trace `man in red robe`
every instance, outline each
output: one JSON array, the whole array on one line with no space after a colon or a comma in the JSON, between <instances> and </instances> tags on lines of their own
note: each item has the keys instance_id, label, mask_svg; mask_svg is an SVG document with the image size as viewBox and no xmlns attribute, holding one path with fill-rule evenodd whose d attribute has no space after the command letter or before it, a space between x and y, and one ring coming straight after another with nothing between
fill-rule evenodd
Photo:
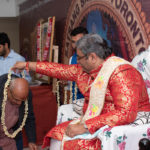
<instances>
[{"instance_id":1,"label":"man in red robe","mask_svg":"<svg viewBox=\"0 0 150 150\"><path fill-rule=\"evenodd\" d=\"M138 112L145 111L150 111L150 106L148 96L146 89L145 84L142 77L138 71L126 61L120 58L112 56L111 50L106 43L99 35L95 34L88 34L83 37L76 43L77 49L77 60L78 64L74 65L67 65L54 63L44 62L29 62L31 63L20 62L16 63L12 69L14 70L19 69L21 70L26 68L37 72L49 76L65 80L75 81L81 92L84 95L85 99L83 110L84 117L77 123L69 124L74 121L65 122L54 127L45 137L44 146L48 146L51 138L62 142L64 144L62 146L64 150L97 150L101 149L101 143L99 139L95 138L89 140L81 139L72 140L68 141L64 141L63 137L67 136L72 138L78 135L81 135L85 133L89 133L93 134L102 127L106 125L111 127L116 126L132 123L136 119ZM103 90L95 91L91 89L99 89L103 88ZM97 101L95 99L98 97ZM91 105L93 107L91 110Z\"/></svg>"}]
</instances>

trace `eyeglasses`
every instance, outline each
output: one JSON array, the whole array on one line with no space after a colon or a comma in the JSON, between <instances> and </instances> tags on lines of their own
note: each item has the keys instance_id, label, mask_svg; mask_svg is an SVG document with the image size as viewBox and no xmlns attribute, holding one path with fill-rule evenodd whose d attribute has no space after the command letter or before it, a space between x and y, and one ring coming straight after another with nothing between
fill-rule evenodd
<instances>
[{"instance_id":1,"label":"eyeglasses","mask_svg":"<svg viewBox=\"0 0 150 150\"><path fill-rule=\"evenodd\" d=\"M77 55L77 60L80 60L84 58L85 57L87 57L87 53L86 55L80 56Z\"/></svg>"}]
</instances>

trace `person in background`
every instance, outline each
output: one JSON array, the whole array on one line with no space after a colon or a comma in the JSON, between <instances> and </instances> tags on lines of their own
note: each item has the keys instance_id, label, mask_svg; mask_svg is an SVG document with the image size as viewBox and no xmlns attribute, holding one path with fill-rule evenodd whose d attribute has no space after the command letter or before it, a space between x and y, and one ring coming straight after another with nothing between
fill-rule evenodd
<instances>
[{"instance_id":1,"label":"person in background","mask_svg":"<svg viewBox=\"0 0 150 150\"><path fill-rule=\"evenodd\" d=\"M74 52L73 56L70 58L69 64L77 64L77 59L76 46L76 42L82 37L87 34L88 34L88 32L86 28L81 26L77 27L74 29L72 31L70 35L71 35L71 41L72 49ZM77 99L84 98L84 97L79 90L78 88L77 93ZM75 87L74 86L75 82L73 82L73 87L72 91L73 95L73 101L75 98L75 93L74 95L75 88L74 90Z\"/></svg>"},{"instance_id":2,"label":"person in background","mask_svg":"<svg viewBox=\"0 0 150 150\"><path fill-rule=\"evenodd\" d=\"M49 131L45 137L43 147L48 146L52 140L50 147L51 150L59 150L62 146L64 150L81 150L85 149L90 150L97 150L101 149L101 142L96 135L101 128L107 125L107 126L111 127L128 124L134 122L139 112L145 112L150 111L150 107L149 100L145 84L143 79L140 73L127 61L121 58L112 55L111 49L106 45L104 41L99 35L95 34L88 34L79 39L76 44L77 50L77 60L78 64L72 65L61 64L49 62L17 62L12 68L13 71L25 69L27 65L29 70L52 77L67 80L75 81L84 96L83 116L76 120L64 122L56 126ZM89 138L90 134L95 135Z\"/></svg>"},{"instance_id":3,"label":"person in background","mask_svg":"<svg viewBox=\"0 0 150 150\"><path fill-rule=\"evenodd\" d=\"M145 82L147 89L147 90L149 97L149 103L150 101L150 45L147 50L143 51L137 55L132 59L131 63L141 74Z\"/></svg>"},{"instance_id":4,"label":"person in background","mask_svg":"<svg viewBox=\"0 0 150 150\"><path fill-rule=\"evenodd\" d=\"M73 104L61 105L58 110L57 117L57 118L56 124L59 124L65 121L67 121L80 117L82 114L82 109L84 102L84 97L80 91L75 85L75 82L68 82L69 86L68 84L69 90L71 85L72 87L72 91L69 92L72 92L72 100ZM81 26L78 26L72 30L70 34L71 38L71 43L73 55L70 59L69 62L70 65L75 64L77 64L77 58L76 47L75 43L82 37L87 34L88 34L88 32L86 28ZM75 95L75 91L77 91L76 93ZM74 89L77 88L77 90Z\"/></svg>"},{"instance_id":5,"label":"person in background","mask_svg":"<svg viewBox=\"0 0 150 150\"><path fill-rule=\"evenodd\" d=\"M10 40L7 34L3 32L0 32L0 75L2 75L8 73L8 72L13 65L18 61L25 61L24 57L15 52L13 49L10 49ZM30 77L29 73L25 73L25 77L27 81L28 80L29 83L31 81L31 77ZM21 75L19 74L15 74L19 76Z\"/></svg>"},{"instance_id":6,"label":"person in background","mask_svg":"<svg viewBox=\"0 0 150 150\"><path fill-rule=\"evenodd\" d=\"M23 57L17 53L12 49L10 49L10 40L7 34L3 32L1 32L0 35L0 75L2 75L8 73L12 66L18 61L25 61L24 57ZM30 102L29 103L29 114L25 128L25 132L26 132L29 144L30 149L33 150L34 150L36 146L35 141L36 143L36 136L35 121L33 109L32 102L32 94L30 90L29 94L29 98L28 98ZM16 137L16 142L18 150L22 150L23 148L23 142L22 133L20 132ZM31 80L31 78L29 74L25 70L25 78L29 83ZM21 77L21 74L19 73L15 73L17 76Z\"/></svg>"}]
</instances>

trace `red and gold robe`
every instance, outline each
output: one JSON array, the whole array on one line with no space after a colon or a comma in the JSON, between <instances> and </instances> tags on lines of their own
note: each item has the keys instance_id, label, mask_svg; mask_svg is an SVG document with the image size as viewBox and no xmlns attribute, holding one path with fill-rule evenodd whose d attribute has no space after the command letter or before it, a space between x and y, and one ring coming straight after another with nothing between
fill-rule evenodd
<instances>
[{"instance_id":1,"label":"red and gold robe","mask_svg":"<svg viewBox=\"0 0 150 150\"><path fill-rule=\"evenodd\" d=\"M134 121L137 115L137 112L142 111L150 111L150 106L147 92L145 84L141 75L135 68L128 64L124 64L126 65L122 65L115 69L109 80L109 81L105 98L105 103L102 111L100 115L91 119L90 119L85 122L87 126L90 133L93 133L103 126L108 125L112 127L120 125L128 124ZM90 86L96 77L102 66L101 65L96 69L88 73L83 71L80 65L67 65L54 63L42 62L37 62L36 72L64 80L68 80L75 81L81 92L84 95L85 99L83 110L84 114L89 103ZM93 139L91 140L76 140L68 141L64 143L64 150L100 150L100 139ZM70 122L65 122L61 124L54 127L46 136L44 143L44 147L49 145L50 137L61 141L66 128ZM84 87L89 87L88 90Z\"/></svg>"}]
</instances>

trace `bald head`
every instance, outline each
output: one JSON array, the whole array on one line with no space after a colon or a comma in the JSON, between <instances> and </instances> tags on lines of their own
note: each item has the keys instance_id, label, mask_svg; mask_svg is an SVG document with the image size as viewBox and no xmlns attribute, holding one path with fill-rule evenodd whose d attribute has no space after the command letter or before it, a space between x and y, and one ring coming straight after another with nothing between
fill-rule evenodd
<instances>
[{"instance_id":1,"label":"bald head","mask_svg":"<svg viewBox=\"0 0 150 150\"><path fill-rule=\"evenodd\" d=\"M18 104L20 104L27 99L29 90L29 85L27 81L25 79L21 78L13 78L10 83L9 89L8 92L9 90L8 98L12 103L20 105Z\"/></svg>"}]
</instances>

